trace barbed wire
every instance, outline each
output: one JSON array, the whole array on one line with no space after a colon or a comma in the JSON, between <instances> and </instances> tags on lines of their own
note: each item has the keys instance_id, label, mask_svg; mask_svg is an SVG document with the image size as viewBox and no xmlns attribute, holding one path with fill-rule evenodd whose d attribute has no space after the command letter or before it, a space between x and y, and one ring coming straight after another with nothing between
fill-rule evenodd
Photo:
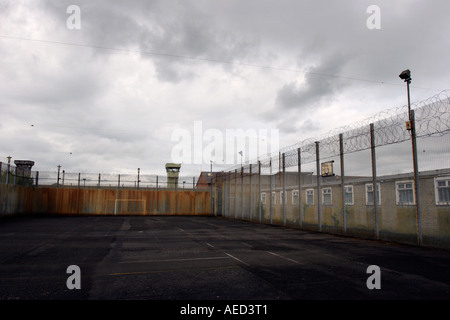
<instances>
[{"instance_id":1,"label":"barbed wire","mask_svg":"<svg viewBox=\"0 0 450 320\"><path fill-rule=\"evenodd\" d=\"M403 142L410 139L410 133L406 128L406 123L409 119L408 105L403 105L382 111L364 120L349 125L336 128L320 136L307 139L281 149L277 152L246 162L244 166L236 165L231 167L225 171L243 170L248 173L250 165L256 166L260 163L262 169L272 168L276 170L281 168L283 153L286 168L297 166L299 162L298 152L300 148L301 164L309 163L316 160L316 142L318 142L321 158L324 159L340 155L340 137L342 133L344 153L351 153L371 149L370 124L373 124L375 145L377 147ZM445 90L427 99L411 105L411 110L414 110L415 118L415 128L417 137L440 136L450 133L450 105L449 90Z\"/></svg>"}]
</instances>

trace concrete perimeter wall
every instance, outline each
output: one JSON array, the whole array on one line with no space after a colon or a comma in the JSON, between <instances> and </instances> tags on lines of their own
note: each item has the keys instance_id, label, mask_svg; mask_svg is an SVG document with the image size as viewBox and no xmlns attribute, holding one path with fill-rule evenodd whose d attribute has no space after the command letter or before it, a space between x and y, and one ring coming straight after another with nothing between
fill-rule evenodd
<instances>
[{"instance_id":1,"label":"concrete perimeter wall","mask_svg":"<svg viewBox=\"0 0 450 320\"><path fill-rule=\"evenodd\" d=\"M47 187L28 187L0 184L0 216L13 215L41 215L46 214L79 215L160 215L211 215L211 194L207 191L152 189L144 189L140 190L132 189L65 188Z\"/></svg>"}]
</instances>

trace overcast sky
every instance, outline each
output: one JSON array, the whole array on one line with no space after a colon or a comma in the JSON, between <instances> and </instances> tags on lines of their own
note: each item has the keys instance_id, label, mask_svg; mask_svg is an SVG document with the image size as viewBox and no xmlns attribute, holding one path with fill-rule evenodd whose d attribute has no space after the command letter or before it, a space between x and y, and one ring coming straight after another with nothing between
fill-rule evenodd
<instances>
[{"instance_id":1,"label":"overcast sky","mask_svg":"<svg viewBox=\"0 0 450 320\"><path fill-rule=\"evenodd\" d=\"M290 0L132 0L0 1L0 161L7 162L6 156L36 161L35 170L55 170L59 164L68 172L87 172L128 173L140 168L143 174L165 174L165 163L174 161L173 154L180 146L180 133L190 133L192 145L190 161L184 157L182 174L194 174L210 168L210 157L204 155L210 138L206 132L225 135L227 130L252 130L269 133L261 141L278 138L272 144L281 148L361 120L383 110L406 104L406 86L397 76L408 67L412 71L411 102L424 100L450 87L450 2L446 0L391 0L387 1L343 0L312 1ZM214 161L213 169L222 170L242 161L237 150ZM75 11L66 12L70 4L80 7L79 21ZM381 10L378 20L375 11L366 11L373 4ZM192 146L195 139L205 140L200 148ZM201 152L201 163L195 162L196 153Z\"/></svg>"}]
</instances>

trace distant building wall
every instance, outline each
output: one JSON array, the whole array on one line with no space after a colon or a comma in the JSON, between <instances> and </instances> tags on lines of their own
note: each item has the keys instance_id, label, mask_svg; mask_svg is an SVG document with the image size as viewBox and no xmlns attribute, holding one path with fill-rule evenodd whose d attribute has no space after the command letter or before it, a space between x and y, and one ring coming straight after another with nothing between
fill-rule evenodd
<instances>
[{"instance_id":1,"label":"distant building wall","mask_svg":"<svg viewBox=\"0 0 450 320\"><path fill-rule=\"evenodd\" d=\"M0 184L0 216L25 214L38 215L44 214L67 215L126 215L130 214L139 215L211 215L210 191L178 190L150 190L116 189L79 188L29 187Z\"/></svg>"}]
</instances>

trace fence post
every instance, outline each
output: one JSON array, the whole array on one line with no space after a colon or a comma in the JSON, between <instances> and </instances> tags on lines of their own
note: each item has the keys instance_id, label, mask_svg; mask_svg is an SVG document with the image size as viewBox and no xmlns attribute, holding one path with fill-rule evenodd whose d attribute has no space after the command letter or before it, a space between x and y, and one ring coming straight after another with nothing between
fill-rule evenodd
<instances>
[{"instance_id":1,"label":"fence post","mask_svg":"<svg viewBox=\"0 0 450 320\"><path fill-rule=\"evenodd\" d=\"M258 175L259 173L258 182L258 186L259 184L258 191L258 198L257 196L258 204L258 210L259 222L261 222L262 203L261 200L261 163L262 162L258 161Z\"/></svg>"},{"instance_id":2,"label":"fence post","mask_svg":"<svg viewBox=\"0 0 450 320\"><path fill-rule=\"evenodd\" d=\"M344 159L343 138L343 133L339 134L340 157L341 177L341 189L342 203L343 221L343 225L344 233L346 233L347 224L346 221L346 214L345 193L345 184L344 186L345 181L344 176L345 176L344 167Z\"/></svg>"},{"instance_id":3,"label":"fence post","mask_svg":"<svg viewBox=\"0 0 450 320\"><path fill-rule=\"evenodd\" d=\"M81 175L79 172L78 177L78 188L80 188Z\"/></svg>"},{"instance_id":4,"label":"fence post","mask_svg":"<svg viewBox=\"0 0 450 320\"><path fill-rule=\"evenodd\" d=\"M232 184L231 179L232 172L230 170L228 173L228 178L229 176L228 181L229 179L228 188L228 205L229 217L231 217L231 182Z\"/></svg>"},{"instance_id":5,"label":"fence post","mask_svg":"<svg viewBox=\"0 0 450 320\"><path fill-rule=\"evenodd\" d=\"M101 175L99 172L98 181L98 188L100 188L101 180Z\"/></svg>"},{"instance_id":6,"label":"fence post","mask_svg":"<svg viewBox=\"0 0 450 320\"><path fill-rule=\"evenodd\" d=\"M321 200L321 183L320 176L321 178L320 169L320 162L319 145L320 141L315 141L316 147L316 161L317 181L317 190L318 196L317 194L318 208L318 217L319 231L322 231L322 225Z\"/></svg>"},{"instance_id":7,"label":"fence post","mask_svg":"<svg viewBox=\"0 0 450 320\"><path fill-rule=\"evenodd\" d=\"M378 215L378 209L377 182L376 161L375 141L374 132L374 125L372 122L370 125L370 136L371 146L372 168L372 174L373 196L374 209L375 221L375 229L376 237L378 240L379 236Z\"/></svg>"},{"instance_id":8,"label":"fence post","mask_svg":"<svg viewBox=\"0 0 450 320\"><path fill-rule=\"evenodd\" d=\"M7 168L6 181L6 185L10 184L9 183L10 168L10 164L8 160ZM7 159L10 160L10 158Z\"/></svg>"},{"instance_id":9,"label":"fence post","mask_svg":"<svg viewBox=\"0 0 450 320\"><path fill-rule=\"evenodd\" d=\"M245 167L241 166L241 218L243 221L244 217L244 168Z\"/></svg>"},{"instance_id":10,"label":"fence post","mask_svg":"<svg viewBox=\"0 0 450 320\"><path fill-rule=\"evenodd\" d=\"M301 150L299 147L297 150L298 155L297 153L298 160L297 158L298 172L298 192L299 210L299 224L301 228L302 226L302 194L301 175Z\"/></svg>"},{"instance_id":11,"label":"fence post","mask_svg":"<svg viewBox=\"0 0 450 320\"><path fill-rule=\"evenodd\" d=\"M250 202L249 209L250 221L252 221L252 214L253 216L252 207L252 164L249 164L249 186Z\"/></svg>"},{"instance_id":12,"label":"fence post","mask_svg":"<svg viewBox=\"0 0 450 320\"><path fill-rule=\"evenodd\" d=\"M270 196L269 194L270 200L270 224L272 224L272 159L270 159L270 173L269 178L270 192Z\"/></svg>"},{"instance_id":13,"label":"fence post","mask_svg":"<svg viewBox=\"0 0 450 320\"><path fill-rule=\"evenodd\" d=\"M226 202L227 196L227 177L224 171L222 171L223 182L222 189L222 200L223 216L227 217L227 200Z\"/></svg>"},{"instance_id":14,"label":"fence post","mask_svg":"<svg viewBox=\"0 0 450 320\"><path fill-rule=\"evenodd\" d=\"M235 169L235 190L234 195L235 195L234 199L235 197L234 206L235 208L234 213L234 217L236 220L237 212L237 169Z\"/></svg>"},{"instance_id":15,"label":"fence post","mask_svg":"<svg viewBox=\"0 0 450 320\"><path fill-rule=\"evenodd\" d=\"M38 180L39 182L39 171L36 171L35 186L38 187L39 185Z\"/></svg>"},{"instance_id":16,"label":"fence post","mask_svg":"<svg viewBox=\"0 0 450 320\"><path fill-rule=\"evenodd\" d=\"M412 145L413 157L414 179L415 198L416 206L417 240L419 245L423 245L422 232L422 226L420 206L419 195L419 174L418 169L417 146L416 142L415 119L415 115L414 110L410 110L411 132Z\"/></svg>"},{"instance_id":17,"label":"fence post","mask_svg":"<svg viewBox=\"0 0 450 320\"><path fill-rule=\"evenodd\" d=\"M285 153L283 153L282 156L282 165L283 183L283 195L282 199L283 203L283 225L286 225L286 192L285 173Z\"/></svg>"}]
</instances>

